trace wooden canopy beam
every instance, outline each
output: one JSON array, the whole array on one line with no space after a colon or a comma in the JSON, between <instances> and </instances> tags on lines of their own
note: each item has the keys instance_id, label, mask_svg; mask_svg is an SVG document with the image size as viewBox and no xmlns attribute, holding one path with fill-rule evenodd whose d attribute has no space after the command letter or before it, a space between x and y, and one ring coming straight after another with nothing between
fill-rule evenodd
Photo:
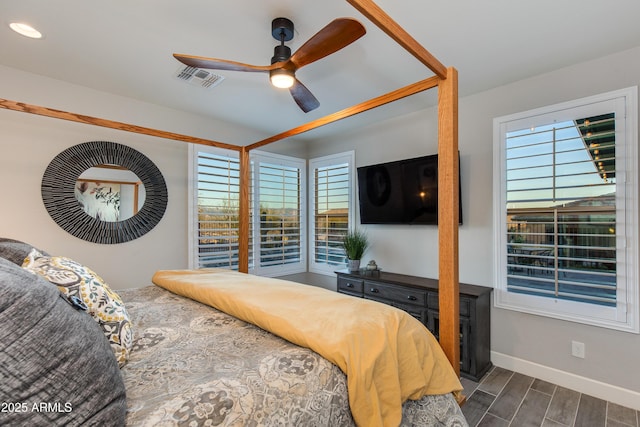
<instances>
[{"instance_id":1,"label":"wooden canopy beam","mask_svg":"<svg viewBox=\"0 0 640 427\"><path fill-rule=\"evenodd\" d=\"M447 68L441 63L425 48L419 43L405 30L397 23L376 4L371 0L347 0L350 4L410 53L437 75L439 77L443 79L447 79Z\"/></svg>"},{"instance_id":2,"label":"wooden canopy beam","mask_svg":"<svg viewBox=\"0 0 640 427\"><path fill-rule=\"evenodd\" d=\"M334 113L281 133L247 146L247 149L252 150L277 141L283 139L297 135L320 127L358 114L378 107L431 88L437 87L439 80L437 77L431 77L426 79L412 84L388 93Z\"/></svg>"},{"instance_id":3,"label":"wooden canopy beam","mask_svg":"<svg viewBox=\"0 0 640 427\"><path fill-rule=\"evenodd\" d=\"M198 144L239 151L242 147L226 143L169 132L125 123L72 113L54 109L17 102L0 98L0 108L28 113L75 122L120 130L135 133L185 142Z\"/></svg>"}]
</instances>

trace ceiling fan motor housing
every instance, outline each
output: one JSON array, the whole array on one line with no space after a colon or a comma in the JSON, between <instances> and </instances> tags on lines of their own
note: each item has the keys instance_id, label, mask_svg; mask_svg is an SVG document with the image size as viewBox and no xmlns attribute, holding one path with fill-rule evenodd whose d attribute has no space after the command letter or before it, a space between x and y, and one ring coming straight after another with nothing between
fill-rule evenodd
<instances>
[{"instance_id":1,"label":"ceiling fan motor housing","mask_svg":"<svg viewBox=\"0 0 640 427\"><path fill-rule=\"evenodd\" d=\"M291 49L287 46L283 45L279 45L274 48L274 55L271 59L271 64L288 60L291 56Z\"/></svg>"}]
</instances>

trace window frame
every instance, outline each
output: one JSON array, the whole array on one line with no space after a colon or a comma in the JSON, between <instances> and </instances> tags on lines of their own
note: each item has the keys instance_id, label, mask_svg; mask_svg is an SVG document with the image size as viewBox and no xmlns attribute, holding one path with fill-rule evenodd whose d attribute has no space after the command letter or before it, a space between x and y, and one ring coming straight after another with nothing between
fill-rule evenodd
<instances>
[{"instance_id":1,"label":"window frame","mask_svg":"<svg viewBox=\"0 0 640 427\"><path fill-rule=\"evenodd\" d=\"M355 223L356 207L356 198L354 197L355 163L355 151L351 150L346 152L338 153L310 159L308 169L308 182L309 188L308 192L309 196L308 201L309 212L308 217L308 233L309 239L308 251L309 255L308 272L331 276L335 276L335 271L341 267L322 263L316 262L315 243L316 228L315 223L316 196L317 190L315 183L315 172L318 168L327 167L340 164L347 163L348 167L348 225L348 229L353 229ZM346 267L345 263L342 268Z\"/></svg>"},{"instance_id":2,"label":"window frame","mask_svg":"<svg viewBox=\"0 0 640 427\"><path fill-rule=\"evenodd\" d=\"M199 227L198 204L199 181L198 174L199 153L203 152L217 156L239 160L239 154L237 151L214 147L194 144L190 144L188 151L189 158L188 165L188 181L187 186L188 190L188 245L189 249L188 254L188 264L190 269L194 269L205 268L200 266L199 259ZM250 253L249 268L250 273L253 269L251 255Z\"/></svg>"},{"instance_id":3,"label":"window frame","mask_svg":"<svg viewBox=\"0 0 640 427\"><path fill-rule=\"evenodd\" d=\"M251 181L250 186L250 212L259 212L259 187L254 184L261 161L275 166L276 165L295 167L299 170L300 182L299 187L300 210L299 214L300 228L300 260L296 263L263 267L256 265L255 257L259 252L259 238L260 230L259 226L260 220L259 215L250 215L252 237L250 235L250 252L249 273L272 277L303 272L307 272L307 238L306 189L307 161L303 159L259 151L255 151L250 154ZM198 166L200 152L239 160L239 155L237 151L214 147L193 144L189 146L188 177L188 245L189 249L188 254L189 269L200 269L199 256L199 237L198 194L199 189Z\"/></svg>"},{"instance_id":4,"label":"window frame","mask_svg":"<svg viewBox=\"0 0 640 427\"><path fill-rule=\"evenodd\" d=\"M496 280L494 303L496 307L640 334L639 311L638 256L638 161L637 86L495 118L493 122L494 172L493 183L494 205L494 276ZM616 111L616 204L617 218L616 237L618 252L623 254L623 259L618 259L617 278L617 303L615 307L600 307L595 304L509 292L507 288L507 268L506 137L507 132L525 127L535 127L582 117L594 116L598 112L603 113Z\"/></svg>"},{"instance_id":5,"label":"window frame","mask_svg":"<svg viewBox=\"0 0 640 427\"><path fill-rule=\"evenodd\" d=\"M260 196L259 173L261 163L298 168L300 174L299 197L300 245L300 260L296 263L268 266L260 266L260 262L255 258L260 256L260 214L253 215L253 244L254 264L253 273L261 276L272 277L307 272L307 216L306 212L307 198L307 169L306 160L289 156L282 155L256 150L250 152L250 157L254 179L253 180L254 184L252 188L252 208L253 212L260 212Z\"/></svg>"}]
</instances>

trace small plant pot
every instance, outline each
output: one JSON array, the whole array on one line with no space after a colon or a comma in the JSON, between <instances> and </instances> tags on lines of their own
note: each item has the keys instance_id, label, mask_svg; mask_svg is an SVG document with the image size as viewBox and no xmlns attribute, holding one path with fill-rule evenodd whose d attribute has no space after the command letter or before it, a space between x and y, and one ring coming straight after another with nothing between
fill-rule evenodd
<instances>
[{"instance_id":1,"label":"small plant pot","mask_svg":"<svg viewBox=\"0 0 640 427\"><path fill-rule=\"evenodd\" d=\"M360 260L353 260L349 259L347 260L348 268L351 271L358 271L360 266Z\"/></svg>"}]
</instances>

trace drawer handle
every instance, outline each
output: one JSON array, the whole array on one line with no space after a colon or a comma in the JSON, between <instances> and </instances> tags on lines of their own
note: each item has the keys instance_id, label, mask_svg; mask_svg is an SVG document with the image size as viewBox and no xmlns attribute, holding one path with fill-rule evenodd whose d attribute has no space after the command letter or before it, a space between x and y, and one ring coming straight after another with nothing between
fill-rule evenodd
<instances>
[{"instance_id":1,"label":"drawer handle","mask_svg":"<svg viewBox=\"0 0 640 427\"><path fill-rule=\"evenodd\" d=\"M370 291L370 292L374 293L378 293L379 291L379 290L375 288L371 288Z\"/></svg>"},{"instance_id":2,"label":"drawer handle","mask_svg":"<svg viewBox=\"0 0 640 427\"><path fill-rule=\"evenodd\" d=\"M355 287L354 286L352 283L348 283L347 282L346 287L351 288Z\"/></svg>"},{"instance_id":3,"label":"drawer handle","mask_svg":"<svg viewBox=\"0 0 640 427\"><path fill-rule=\"evenodd\" d=\"M406 298L411 301L416 301L417 299L417 297L413 295L410 295Z\"/></svg>"}]
</instances>

